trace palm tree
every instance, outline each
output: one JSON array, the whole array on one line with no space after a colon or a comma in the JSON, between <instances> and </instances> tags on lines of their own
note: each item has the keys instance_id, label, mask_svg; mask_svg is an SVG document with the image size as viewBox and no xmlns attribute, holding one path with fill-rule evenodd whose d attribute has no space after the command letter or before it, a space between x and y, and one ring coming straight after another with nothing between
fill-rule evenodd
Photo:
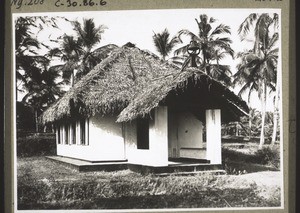
<instances>
[{"instance_id":1,"label":"palm tree","mask_svg":"<svg viewBox=\"0 0 300 213\"><path fill-rule=\"evenodd\" d=\"M279 85L279 81L278 77L279 75L277 74L276 84L276 88L274 100L274 104L273 121L273 132L271 142L271 146L275 145L276 138L277 134L278 122L279 113L278 111L279 97L280 93L279 95L280 90Z\"/></svg>"},{"instance_id":2,"label":"palm tree","mask_svg":"<svg viewBox=\"0 0 300 213\"><path fill-rule=\"evenodd\" d=\"M49 51L49 56L53 57L57 57L62 60L63 64L57 65L53 68L61 72L65 83L73 86L75 81L75 77L78 79L90 71L94 66L100 62L93 52L92 49L96 44L100 42L101 36L106 28L103 24L98 27L96 27L93 19L83 19L83 25L77 21L73 21L74 31L76 35L73 36L64 34L62 37L61 44L59 48L55 48ZM75 70L77 72L75 75Z\"/></svg>"},{"instance_id":3,"label":"palm tree","mask_svg":"<svg viewBox=\"0 0 300 213\"><path fill-rule=\"evenodd\" d=\"M278 33L273 33L270 37L270 27L278 25L278 15L275 13L272 19L269 15L265 13L260 15L256 14L250 14L241 25L238 32L242 37L242 41L249 32L250 26L256 22L254 29L254 33L255 37L253 49L238 55L239 58L241 58L241 62L238 66L238 71L234 76L236 84L243 85L240 91L240 95L247 90L249 90L249 96L252 91L257 91L261 102L262 121L259 148L262 148L265 142L264 135L266 108L267 88L275 90L274 84L276 84L277 80L277 68L278 48L275 48L275 45L278 40Z\"/></svg>"},{"instance_id":4,"label":"palm tree","mask_svg":"<svg viewBox=\"0 0 300 213\"><path fill-rule=\"evenodd\" d=\"M44 109L48 107L50 104L54 103L57 98L62 96L64 92L62 90L62 82L57 82L59 75L56 69L48 68L49 63L45 63L43 67L36 67L37 71L36 70L36 75L31 78L26 82L27 94L23 97L22 102L33 107L35 115L36 132L39 132L38 123L38 117Z\"/></svg>"},{"instance_id":5,"label":"palm tree","mask_svg":"<svg viewBox=\"0 0 300 213\"><path fill-rule=\"evenodd\" d=\"M56 24L56 20L61 18L59 17L52 18L37 16L33 17L18 17L15 22L15 50L16 72L16 80L20 82L17 86L16 93L18 93L18 91L22 91L19 85L24 86L26 91L26 86L27 82L31 80L31 78L38 75L39 70L37 67L41 66L41 64L47 63L49 59L46 56L38 54L41 47L49 48L48 46L39 42L36 38L39 32L43 30L45 27L52 28L59 28ZM65 21L69 21L67 19L63 18Z\"/></svg>"},{"instance_id":6,"label":"palm tree","mask_svg":"<svg viewBox=\"0 0 300 213\"><path fill-rule=\"evenodd\" d=\"M77 78L79 78L84 75L88 73L97 63L97 59L93 56L92 51L93 47L98 43L99 43L102 37L102 35L107 27L103 25L96 27L93 19L84 19L83 21L83 25L76 21L73 22L74 26L74 29L77 35L78 39L78 43L81 44L83 52L80 62L81 62L79 68L78 66Z\"/></svg>"},{"instance_id":7,"label":"palm tree","mask_svg":"<svg viewBox=\"0 0 300 213\"><path fill-rule=\"evenodd\" d=\"M157 50L160 54L162 58L163 61L165 61L167 56L168 56L175 46L175 45L179 43L180 41L177 36L173 37L170 41L170 35L167 29L163 29L165 30L161 33L155 33L154 31L153 40L154 44Z\"/></svg>"},{"instance_id":8,"label":"palm tree","mask_svg":"<svg viewBox=\"0 0 300 213\"><path fill-rule=\"evenodd\" d=\"M213 18L208 18L208 15L202 14L199 21L195 18L199 30L198 34L194 34L194 33L188 30L182 30L178 32L178 37L181 42L181 35L186 35L190 37L200 49L201 51L198 61L206 74L228 85L229 85L231 81L230 77L231 73L229 66L220 64L219 61L228 55L234 58L234 52L230 45L233 42L227 37L219 37L220 35L225 34L230 34L230 27L222 24L219 24L216 28L212 29L212 24L217 21ZM189 44L188 44L174 51L174 55L186 55Z\"/></svg>"},{"instance_id":9,"label":"palm tree","mask_svg":"<svg viewBox=\"0 0 300 213\"><path fill-rule=\"evenodd\" d=\"M36 51L40 48L40 44L37 39L33 37L33 34L30 29L34 22L32 19L28 19L23 17L19 17L15 23L15 44L16 76L16 80L20 80L22 84L26 83L29 77L36 71L35 67L37 66L37 60L45 59L41 56L38 56ZM20 88L17 86L16 92L20 91Z\"/></svg>"},{"instance_id":10,"label":"palm tree","mask_svg":"<svg viewBox=\"0 0 300 213\"><path fill-rule=\"evenodd\" d=\"M50 58L56 57L60 59L63 63L63 64L53 66L52 69L54 69L61 72L61 74L65 84L69 84L74 85L75 71L78 67L80 62L80 57L83 53L82 47L80 43L72 36L66 35L66 34L61 37L63 38L62 39L61 48L55 48L50 50L48 54Z\"/></svg>"}]
</instances>

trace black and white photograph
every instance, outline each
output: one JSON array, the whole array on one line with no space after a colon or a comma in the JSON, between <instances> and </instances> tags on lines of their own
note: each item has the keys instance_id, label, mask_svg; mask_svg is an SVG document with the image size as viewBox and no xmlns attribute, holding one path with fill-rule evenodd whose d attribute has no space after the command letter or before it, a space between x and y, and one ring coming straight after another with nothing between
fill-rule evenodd
<instances>
[{"instance_id":1,"label":"black and white photograph","mask_svg":"<svg viewBox=\"0 0 300 213\"><path fill-rule=\"evenodd\" d=\"M73 12L14 13L12 17L15 121L14 179L15 185L14 205L16 211L33 212L37 210L74 210L107 212L115 210L128 212L150 210L161 211L282 209L284 203L283 168L282 75L282 42L281 9L237 8L191 8L185 9L118 10Z\"/></svg>"}]
</instances>

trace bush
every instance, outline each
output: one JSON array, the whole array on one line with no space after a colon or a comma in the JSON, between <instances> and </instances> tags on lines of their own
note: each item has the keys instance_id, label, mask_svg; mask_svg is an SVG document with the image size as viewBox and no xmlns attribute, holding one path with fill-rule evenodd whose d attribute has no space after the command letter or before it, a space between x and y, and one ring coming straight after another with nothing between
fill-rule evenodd
<instances>
[{"instance_id":1,"label":"bush","mask_svg":"<svg viewBox=\"0 0 300 213\"><path fill-rule=\"evenodd\" d=\"M258 162L262 164L273 166L278 169L280 168L280 151L275 146L274 148L268 147L264 147L261 149L257 150L256 154L255 152L255 157L257 161Z\"/></svg>"},{"instance_id":2,"label":"bush","mask_svg":"<svg viewBox=\"0 0 300 213\"><path fill-rule=\"evenodd\" d=\"M20 157L40 156L43 155L55 155L56 153L56 143L55 134L53 133L37 133L35 134L31 134L23 135L17 138L17 156Z\"/></svg>"},{"instance_id":3,"label":"bush","mask_svg":"<svg viewBox=\"0 0 300 213\"><path fill-rule=\"evenodd\" d=\"M279 146L275 146L272 148L268 147L264 147L264 148L260 150L256 148L257 149L252 150L244 148L241 150L233 148L224 148L223 146L222 153L222 158L223 166L227 174L232 174L236 175L241 174L253 172L270 170L273 171L278 171L280 168L280 153ZM242 152L245 151L247 152Z\"/></svg>"}]
</instances>

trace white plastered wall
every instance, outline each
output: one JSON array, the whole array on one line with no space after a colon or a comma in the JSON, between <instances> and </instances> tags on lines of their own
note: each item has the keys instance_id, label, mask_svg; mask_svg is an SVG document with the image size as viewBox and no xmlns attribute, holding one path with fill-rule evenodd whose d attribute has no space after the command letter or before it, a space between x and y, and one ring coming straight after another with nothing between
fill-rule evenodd
<instances>
[{"instance_id":1,"label":"white plastered wall","mask_svg":"<svg viewBox=\"0 0 300 213\"><path fill-rule=\"evenodd\" d=\"M154 119L149 120L149 149L137 149L137 133L136 120L125 124L125 134L126 148L126 152L128 163L133 164L153 166L168 166L168 111L166 106L160 106L154 109Z\"/></svg>"},{"instance_id":2,"label":"white plastered wall","mask_svg":"<svg viewBox=\"0 0 300 213\"><path fill-rule=\"evenodd\" d=\"M122 132L122 123L115 123L116 117L114 116L103 116L96 115L86 120L86 132L85 134L88 145L84 145L80 144L79 137L80 135L78 129L79 126L77 121L76 144L57 144L57 155L69 157L91 161L110 161L125 160L125 151L124 138Z\"/></svg>"}]
</instances>

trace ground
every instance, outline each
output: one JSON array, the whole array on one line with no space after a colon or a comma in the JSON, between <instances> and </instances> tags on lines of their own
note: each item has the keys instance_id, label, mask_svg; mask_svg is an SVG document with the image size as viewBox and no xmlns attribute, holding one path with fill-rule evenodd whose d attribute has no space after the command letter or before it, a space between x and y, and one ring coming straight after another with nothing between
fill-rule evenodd
<instances>
[{"instance_id":1,"label":"ground","mask_svg":"<svg viewBox=\"0 0 300 213\"><path fill-rule=\"evenodd\" d=\"M18 157L18 208L23 209L73 209L90 208L101 209L168 208L180 208L235 207L280 206L280 188L281 180L279 171L266 171L242 174L228 174L224 175L202 174L186 176L180 176L172 175L165 177L160 177L152 175L143 176L129 170L125 170L114 172L86 172L82 173L53 161L47 159L43 156L37 157Z\"/></svg>"},{"instance_id":2,"label":"ground","mask_svg":"<svg viewBox=\"0 0 300 213\"><path fill-rule=\"evenodd\" d=\"M56 155L55 134L39 134L20 136L17 141L17 185L18 209L138 209L177 208L205 208L228 207L280 207L282 173L279 171L280 167L279 144L270 149L267 144L265 149L257 150L258 144L254 142L224 142L222 150L222 160L226 175L218 175L208 173L184 176L172 174L168 176L143 175L127 170L112 172L80 172L48 159L44 155Z\"/></svg>"}]
</instances>

